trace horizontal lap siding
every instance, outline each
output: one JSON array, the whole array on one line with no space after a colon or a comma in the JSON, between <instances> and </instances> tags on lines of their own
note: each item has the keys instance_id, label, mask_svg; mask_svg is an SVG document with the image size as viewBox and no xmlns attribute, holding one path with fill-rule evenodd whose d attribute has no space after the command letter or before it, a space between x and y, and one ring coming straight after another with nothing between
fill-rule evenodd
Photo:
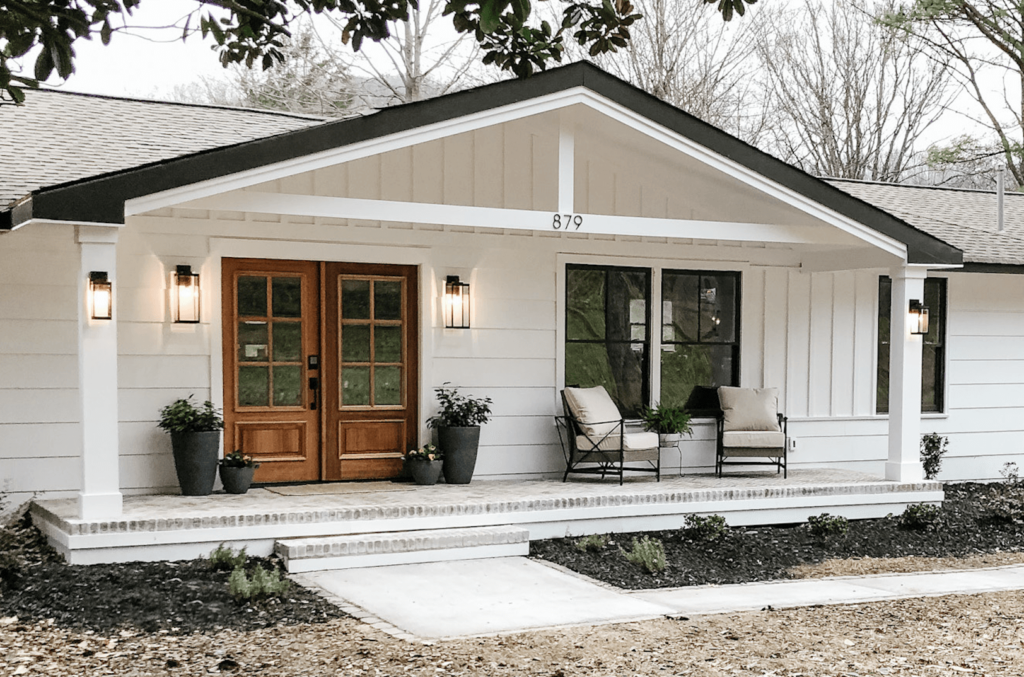
<instances>
[{"instance_id":1,"label":"horizontal lap siding","mask_svg":"<svg viewBox=\"0 0 1024 677\"><path fill-rule=\"evenodd\" d=\"M923 432L936 432L949 437L949 452L943 464L942 479L999 479L1003 463L1014 462L1024 466L1024 276L1009 275L950 274L948 284L949 318L947 328L948 361L947 418L924 423Z\"/></svg>"},{"instance_id":2,"label":"horizontal lap siding","mask_svg":"<svg viewBox=\"0 0 1024 677\"><path fill-rule=\"evenodd\" d=\"M77 346L79 252L72 226L33 226L0 236L0 345L0 491L7 494L11 508L31 498L35 491L56 495L73 495L80 485L80 441Z\"/></svg>"}]
</instances>

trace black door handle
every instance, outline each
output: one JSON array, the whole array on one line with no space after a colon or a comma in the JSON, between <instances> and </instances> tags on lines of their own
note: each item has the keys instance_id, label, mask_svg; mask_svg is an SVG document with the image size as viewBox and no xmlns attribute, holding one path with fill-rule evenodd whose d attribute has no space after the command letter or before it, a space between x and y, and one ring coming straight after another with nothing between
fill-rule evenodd
<instances>
[{"instance_id":1,"label":"black door handle","mask_svg":"<svg viewBox=\"0 0 1024 677\"><path fill-rule=\"evenodd\" d=\"M310 410L316 410L317 406L319 386L319 379L316 377L309 377L309 387L312 392L312 398L310 406Z\"/></svg>"}]
</instances>

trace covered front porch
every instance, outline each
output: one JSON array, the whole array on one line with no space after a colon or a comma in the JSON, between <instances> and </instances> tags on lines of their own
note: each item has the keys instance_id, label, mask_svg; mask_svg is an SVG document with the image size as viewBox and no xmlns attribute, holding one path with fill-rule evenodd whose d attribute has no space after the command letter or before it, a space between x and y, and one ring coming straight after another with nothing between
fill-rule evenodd
<instances>
[{"instance_id":1,"label":"covered front porch","mask_svg":"<svg viewBox=\"0 0 1024 677\"><path fill-rule=\"evenodd\" d=\"M71 564L191 558L207 555L222 542L255 555L269 555L280 541L297 542L311 558L328 555L331 561L293 563L285 553L291 571L396 563L400 561L436 561L524 553L526 541L598 533L616 533L680 528L686 514L720 514L733 526L798 523L823 512L854 518L875 518L902 511L908 504L941 502L943 495L941 483L931 481L899 482L849 470L797 468L785 480L773 472L737 473L718 478L711 474L666 476L658 483L647 478L629 479L620 487L617 482L596 480L475 481L468 485L419 486L389 482L303 484L257 488L242 496L222 494L195 498L172 495L129 496L124 499L123 516L112 520L81 519L75 499L39 500L32 505L34 521ZM492 538L497 528L507 528L516 538ZM433 539L432 547L419 547Z\"/></svg>"}]
</instances>

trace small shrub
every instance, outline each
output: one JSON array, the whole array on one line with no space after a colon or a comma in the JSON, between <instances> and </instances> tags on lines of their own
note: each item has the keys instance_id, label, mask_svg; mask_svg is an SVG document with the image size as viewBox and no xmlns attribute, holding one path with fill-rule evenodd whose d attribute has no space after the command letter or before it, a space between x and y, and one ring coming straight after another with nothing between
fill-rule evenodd
<instances>
[{"instance_id":1,"label":"small shrub","mask_svg":"<svg viewBox=\"0 0 1024 677\"><path fill-rule=\"evenodd\" d=\"M922 436L920 452L920 458L923 465L926 480L932 480L936 478L940 471L942 462L942 457L948 452L948 438L935 433L930 433Z\"/></svg>"},{"instance_id":2,"label":"small shrub","mask_svg":"<svg viewBox=\"0 0 1024 677\"><path fill-rule=\"evenodd\" d=\"M728 526L725 518L720 515L701 516L694 514L685 515L682 535L691 541L704 542L711 542L716 541L723 537L728 531Z\"/></svg>"},{"instance_id":3,"label":"small shrub","mask_svg":"<svg viewBox=\"0 0 1024 677\"><path fill-rule=\"evenodd\" d=\"M229 579L229 589L231 594L237 602L255 601L283 595L291 587L291 581L281 578L281 572L277 569L268 570L257 564L250 577L241 565L234 569Z\"/></svg>"},{"instance_id":4,"label":"small shrub","mask_svg":"<svg viewBox=\"0 0 1024 677\"><path fill-rule=\"evenodd\" d=\"M596 552L604 549L608 543L609 539L606 535L589 535L575 540L574 547L581 552Z\"/></svg>"},{"instance_id":5,"label":"small shrub","mask_svg":"<svg viewBox=\"0 0 1024 677\"><path fill-rule=\"evenodd\" d=\"M938 506L921 503L909 505L905 510L898 518L898 523L901 528L912 530L929 530L937 527L941 514L941 510Z\"/></svg>"},{"instance_id":6,"label":"small shrub","mask_svg":"<svg viewBox=\"0 0 1024 677\"><path fill-rule=\"evenodd\" d=\"M664 547L660 540L644 536L639 541L634 538L632 544L632 551L628 552L620 547L620 550L628 561L644 568L650 573L656 573L666 568L666 561Z\"/></svg>"},{"instance_id":7,"label":"small shrub","mask_svg":"<svg viewBox=\"0 0 1024 677\"><path fill-rule=\"evenodd\" d=\"M1000 472L1004 479L1002 483L992 483L982 498L982 506L992 520L1000 522L1011 522L1020 523L1024 522L1024 481L1020 478L1017 465L1011 462L1005 464Z\"/></svg>"},{"instance_id":8,"label":"small shrub","mask_svg":"<svg viewBox=\"0 0 1024 677\"><path fill-rule=\"evenodd\" d=\"M209 557L210 566L213 570L220 571L231 571L243 566L247 559L246 548L244 547L236 553L232 548L222 543L216 549L212 551Z\"/></svg>"},{"instance_id":9,"label":"small shrub","mask_svg":"<svg viewBox=\"0 0 1024 677\"><path fill-rule=\"evenodd\" d=\"M849 525L847 518L840 516L833 516L826 512L821 515L808 517L808 524L811 534L819 538L823 538L840 535L847 533Z\"/></svg>"}]
</instances>

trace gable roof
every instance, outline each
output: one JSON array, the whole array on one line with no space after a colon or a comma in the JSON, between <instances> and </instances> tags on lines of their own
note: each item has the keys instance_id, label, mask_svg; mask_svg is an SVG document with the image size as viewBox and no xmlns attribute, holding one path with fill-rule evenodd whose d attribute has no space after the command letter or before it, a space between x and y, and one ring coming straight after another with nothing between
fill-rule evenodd
<instances>
[{"instance_id":1,"label":"gable roof","mask_svg":"<svg viewBox=\"0 0 1024 677\"><path fill-rule=\"evenodd\" d=\"M120 98L49 90L27 90L25 105L0 105L0 191L0 210L34 191L207 150L270 136L320 123L321 118L235 108Z\"/></svg>"},{"instance_id":2,"label":"gable roof","mask_svg":"<svg viewBox=\"0 0 1024 677\"><path fill-rule=\"evenodd\" d=\"M958 249L895 216L807 174L583 61L519 80L509 80L424 101L388 108L364 117L327 122L231 146L201 150L181 157L154 158L148 163L36 189L6 211L0 210L0 229L10 229L31 219L122 224L127 200L284 161L486 111L576 88L585 88L605 98L838 213L906 244L910 263L961 264L963 255Z\"/></svg>"},{"instance_id":3,"label":"gable roof","mask_svg":"<svg viewBox=\"0 0 1024 677\"><path fill-rule=\"evenodd\" d=\"M827 182L902 219L908 223L962 250L965 263L978 264L982 266L1024 266L1024 193L1006 192L1004 202L1004 230L999 233L997 222L997 194L993 191L967 190L827 178Z\"/></svg>"}]
</instances>

